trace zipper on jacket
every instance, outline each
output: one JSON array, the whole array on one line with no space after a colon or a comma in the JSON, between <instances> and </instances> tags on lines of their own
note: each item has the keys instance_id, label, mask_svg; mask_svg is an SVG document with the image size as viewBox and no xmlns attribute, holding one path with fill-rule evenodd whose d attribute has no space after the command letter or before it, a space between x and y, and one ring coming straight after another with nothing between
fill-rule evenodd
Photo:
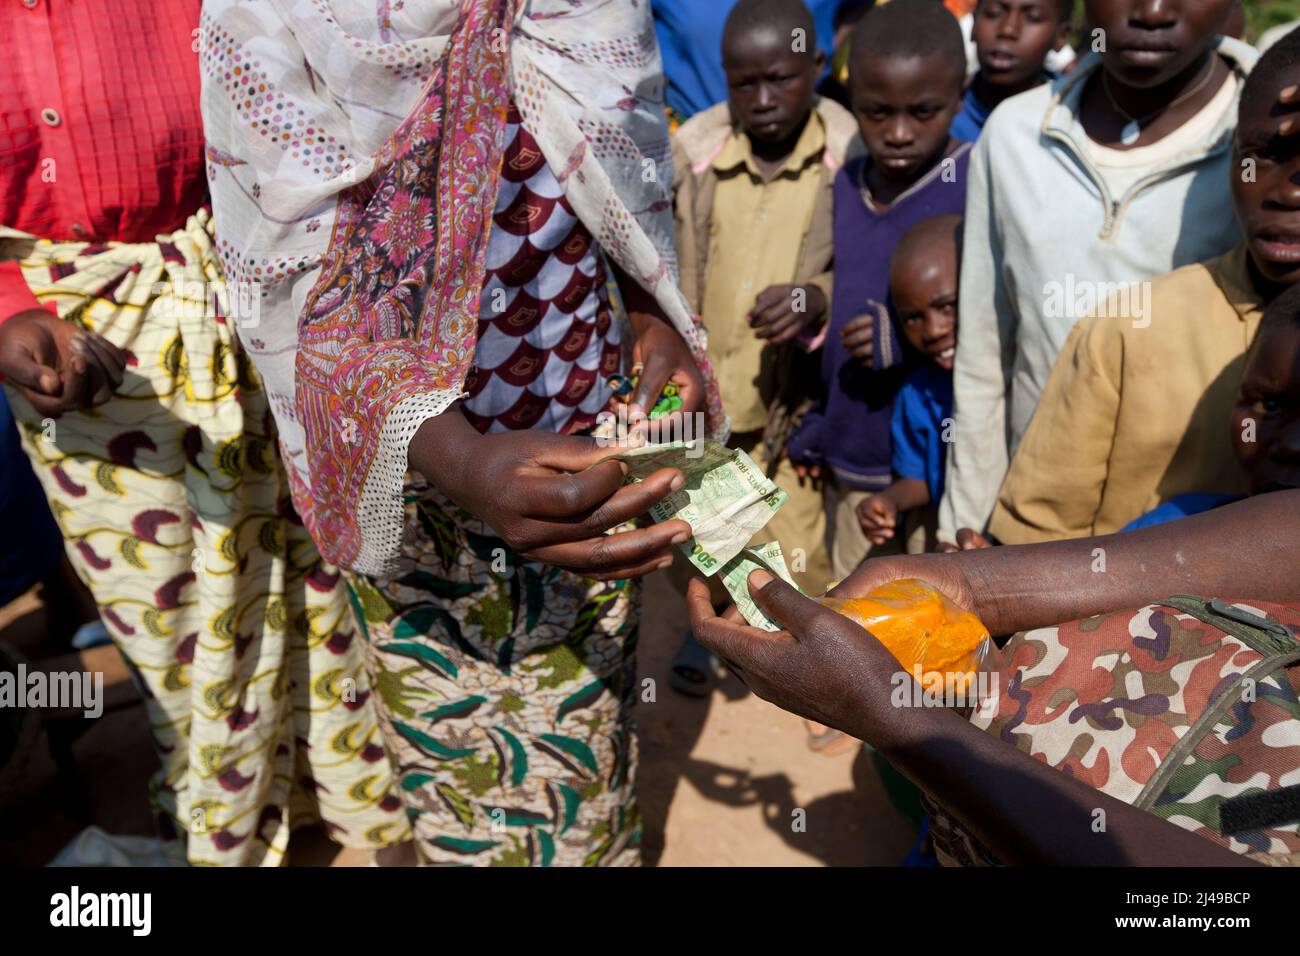
<instances>
[{"instance_id":1,"label":"zipper on jacket","mask_svg":"<svg viewBox=\"0 0 1300 956\"><path fill-rule=\"evenodd\" d=\"M1124 213L1131 202L1139 193L1163 179L1170 178L1192 166L1211 159L1227 148L1227 139L1193 158L1147 175L1133 183L1118 202L1114 202L1107 184L1092 162L1083 154L1072 137L1060 130L1050 127L1044 130L1044 134L1065 146L1079 163L1101 194L1105 209L1104 221L1097 238L1109 241L1117 232Z\"/></svg>"},{"instance_id":2,"label":"zipper on jacket","mask_svg":"<svg viewBox=\"0 0 1300 956\"><path fill-rule=\"evenodd\" d=\"M1064 103L1077 84L1085 84L1102 67L1092 62L1091 67L1076 71L1061 89L1053 95L1040 126L1040 134L1055 140L1065 146L1098 189L1104 202L1105 214L1099 238L1108 241L1118 232L1121 219L1130 202L1143 190L1164 178L1170 177L1198 163L1212 159L1231 146L1231 131L1220 132L1220 141L1203 152L1180 163L1142 178L1132 184L1118 202L1114 201L1105 180L1070 134L1052 125L1056 110L1064 107ZM1241 80L1244 73L1238 60L1233 56L1222 54L1216 46L1216 53L1226 61L1231 74ZM1075 124L1079 122L1077 114L1072 114Z\"/></svg>"}]
</instances>

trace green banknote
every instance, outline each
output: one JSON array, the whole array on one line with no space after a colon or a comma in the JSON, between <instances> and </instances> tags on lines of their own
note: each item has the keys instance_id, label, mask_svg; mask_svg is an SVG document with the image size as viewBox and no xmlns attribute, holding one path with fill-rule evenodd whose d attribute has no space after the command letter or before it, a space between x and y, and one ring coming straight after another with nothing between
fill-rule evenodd
<instances>
[{"instance_id":1,"label":"green banknote","mask_svg":"<svg viewBox=\"0 0 1300 956\"><path fill-rule=\"evenodd\" d=\"M695 567L707 577L715 574L740 553L757 531L764 527L788 497L744 452L713 441L700 439L651 445L623 451L613 456L627 463L628 471L624 484L642 481L660 468L671 467L681 470L686 478L683 486L650 508L650 515L657 523L679 517L691 526L693 536L680 546Z\"/></svg>"},{"instance_id":2,"label":"green banknote","mask_svg":"<svg viewBox=\"0 0 1300 956\"><path fill-rule=\"evenodd\" d=\"M721 581L744 618L750 625L769 631L781 630L780 626L769 618L757 605L751 595L747 584L750 573L762 568L799 590L789 571L779 542L773 541L750 547L745 547L722 568Z\"/></svg>"}]
</instances>

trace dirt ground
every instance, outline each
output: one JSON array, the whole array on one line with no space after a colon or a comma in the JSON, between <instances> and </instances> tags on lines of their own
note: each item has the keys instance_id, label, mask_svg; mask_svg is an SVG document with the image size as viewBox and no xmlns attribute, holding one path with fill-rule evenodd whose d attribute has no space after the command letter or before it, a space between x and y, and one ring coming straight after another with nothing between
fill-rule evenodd
<instances>
[{"instance_id":1,"label":"dirt ground","mask_svg":"<svg viewBox=\"0 0 1300 956\"><path fill-rule=\"evenodd\" d=\"M830 758L808 750L801 720L755 697L729 675L707 700L684 697L668 687L669 664L687 627L684 607L663 574L647 579L639 653L640 675L653 680L653 702L638 702L637 718L640 747L639 792L645 824L645 863L662 866L752 866L897 865L913 842L909 825L889 802L869 760L857 746ZM89 821L111 833L152 835L152 822L146 806L146 781L155 764L145 716L118 655L109 647L81 654L80 666L104 671L109 710L71 744L72 761L64 760L62 773L51 753L49 730L34 743L21 778L0 795L0 862L36 865L45 863ZM34 594L0 610L0 641L35 659L45 641L43 608ZM315 831L298 831L290 848L293 865L365 865L368 854L340 850ZM71 658L47 667L70 668ZM55 723L55 736L68 725Z\"/></svg>"}]
</instances>

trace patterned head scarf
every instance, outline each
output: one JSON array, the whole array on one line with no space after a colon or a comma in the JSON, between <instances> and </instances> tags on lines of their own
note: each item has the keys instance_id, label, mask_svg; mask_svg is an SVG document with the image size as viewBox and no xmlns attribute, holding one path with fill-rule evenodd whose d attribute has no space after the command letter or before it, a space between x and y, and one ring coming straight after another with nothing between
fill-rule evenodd
<instances>
[{"instance_id":1,"label":"patterned head scarf","mask_svg":"<svg viewBox=\"0 0 1300 956\"><path fill-rule=\"evenodd\" d=\"M497 191L507 105L511 95L577 214L609 257L654 296L706 372L710 429L725 436L727 426L704 354L704 334L678 287L671 212L672 165L662 102L662 73L647 0L226 0L206 0L200 37L208 168L221 258L235 290L256 292L243 309L234 308L242 339L267 384L297 507L328 560L365 573L384 574L399 551L407 445L421 423L454 403L472 364L488 231Z\"/></svg>"}]
</instances>

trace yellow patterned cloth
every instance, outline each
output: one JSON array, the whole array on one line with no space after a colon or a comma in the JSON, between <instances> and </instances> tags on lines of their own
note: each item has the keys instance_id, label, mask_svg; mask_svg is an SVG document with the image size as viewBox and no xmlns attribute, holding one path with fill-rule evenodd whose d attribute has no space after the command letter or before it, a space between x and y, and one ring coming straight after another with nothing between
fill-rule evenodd
<instances>
[{"instance_id":1,"label":"yellow patterned cloth","mask_svg":"<svg viewBox=\"0 0 1300 956\"><path fill-rule=\"evenodd\" d=\"M25 445L64 535L70 559L95 596L105 623L144 694L161 766L150 787L164 842L175 861L203 865L275 865L283 863L291 829L320 819L341 845L378 848L408 837L376 721L357 631L338 572L324 563L291 507L265 391L227 324L209 217L201 210L183 230L150 244L25 242L19 266L39 302L55 304L60 316L101 334L131 355L124 382L107 405L45 421L15 389L8 392Z\"/></svg>"}]
</instances>

